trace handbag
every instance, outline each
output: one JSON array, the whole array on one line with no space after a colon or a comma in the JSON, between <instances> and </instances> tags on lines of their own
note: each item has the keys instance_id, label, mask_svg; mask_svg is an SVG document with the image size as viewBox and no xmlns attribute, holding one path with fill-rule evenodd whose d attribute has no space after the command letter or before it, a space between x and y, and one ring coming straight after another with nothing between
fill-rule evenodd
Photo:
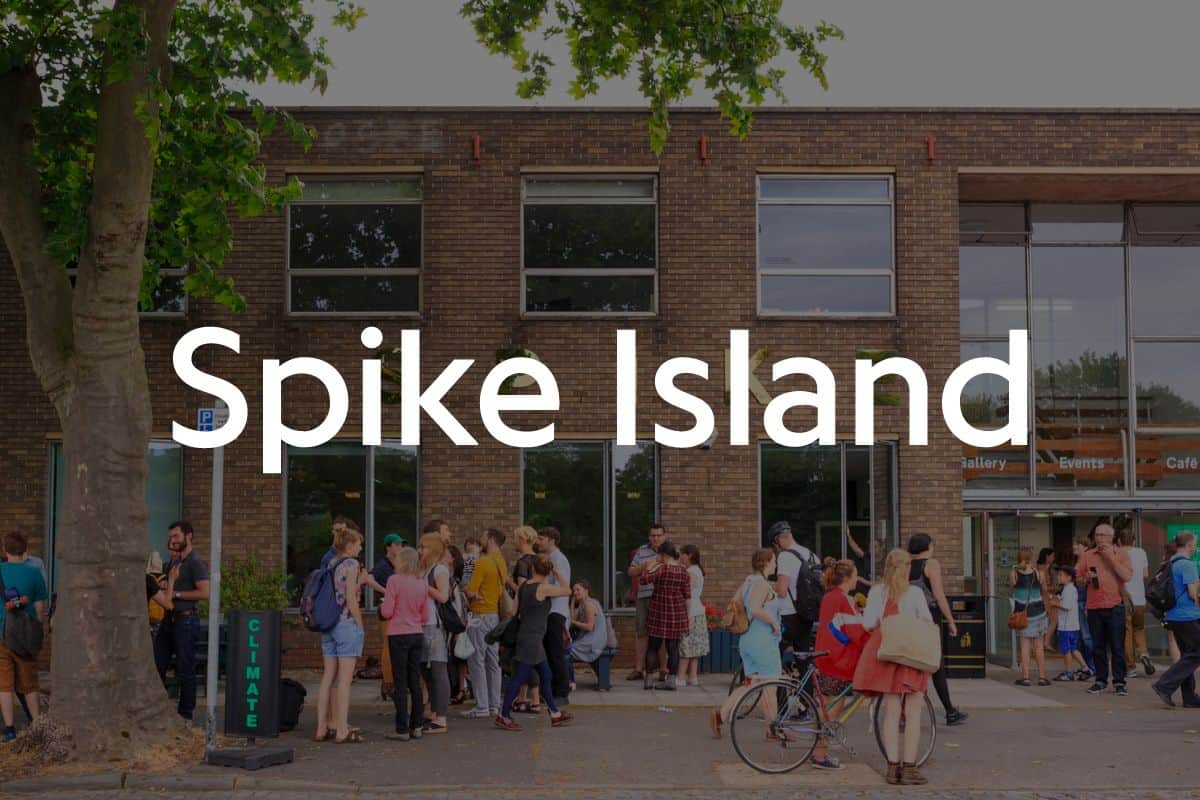
<instances>
[{"instance_id":1,"label":"handbag","mask_svg":"<svg viewBox=\"0 0 1200 800\"><path fill-rule=\"evenodd\" d=\"M912 614L898 612L883 619L880 626L881 639L877 654L879 660L898 664L929 673L937 671L941 667L942 653L940 630L936 624Z\"/></svg>"},{"instance_id":2,"label":"handbag","mask_svg":"<svg viewBox=\"0 0 1200 800\"><path fill-rule=\"evenodd\" d=\"M1017 631L1026 629L1028 626L1028 603L1020 604L1013 597L1014 609L1010 614L1007 621L1007 625L1010 630ZM1027 601L1031 594L1032 586L1027 588ZM1016 610L1016 605L1021 605L1020 610Z\"/></svg>"},{"instance_id":3,"label":"handbag","mask_svg":"<svg viewBox=\"0 0 1200 800\"><path fill-rule=\"evenodd\" d=\"M450 600L444 603L435 601L437 613L437 623L447 635L459 634L467 630L461 616L453 603L453 591ZM430 570L427 580L430 586L436 587L436 580L434 576L435 568Z\"/></svg>"},{"instance_id":4,"label":"handbag","mask_svg":"<svg viewBox=\"0 0 1200 800\"><path fill-rule=\"evenodd\" d=\"M457 636L454 644L453 653L455 657L463 661L469 660L476 651L471 641L469 636L464 633Z\"/></svg>"}]
</instances>

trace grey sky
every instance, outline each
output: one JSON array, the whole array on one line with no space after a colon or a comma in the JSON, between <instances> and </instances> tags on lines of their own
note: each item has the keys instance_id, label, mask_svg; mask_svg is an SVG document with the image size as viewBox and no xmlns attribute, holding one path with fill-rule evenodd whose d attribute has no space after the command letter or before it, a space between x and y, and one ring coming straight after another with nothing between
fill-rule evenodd
<instances>
[{"instance_id":1,"label":"grey sky","mask_svg":"<svg viewBox=\"0 0 1200 800\"><path fill-rule=\"evenodd\" d=\"M795 65L785 86L791 106L1043 106L1200 107L1200 3L1195 0L875 0L783 0L786 21L812 26L823 17L844 29L847 40L828 44L830 90L825 92ZM336 66L324 97L304 87L269 86L258 92L268 102L292 105L525 105L514 93L517 75L503 58L488 55L458 12L459 0L359 0L369 13L356 32L329 31L330 52ZM634 80L606 85L587 105L643 105ZM557 58L554 84L541 105L574 105L565 90L569 74L565 58ZM711 100L698 92L688 103L711 104Z\"/></svg>"}]
</instances>

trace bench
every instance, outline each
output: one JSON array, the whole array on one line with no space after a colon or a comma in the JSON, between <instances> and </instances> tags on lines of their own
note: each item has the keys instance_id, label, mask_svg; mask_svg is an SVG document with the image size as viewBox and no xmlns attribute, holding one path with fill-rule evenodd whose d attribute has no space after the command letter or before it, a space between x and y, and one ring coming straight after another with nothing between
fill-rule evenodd
<instances>
[{"instance_id":1,"label":"bench","mask_svg":"<svg viewBox=\"0 0 1200 800\"><path fill-rule=\"evenodd\" d=\"M577 662L587 664L595 674L597 678L597 690L602 691L610 691L612 687L611 682L611 664L613 659L619 652L618 648L605 648L599 658L592 662Z\"/></svg>"}]
</instances>

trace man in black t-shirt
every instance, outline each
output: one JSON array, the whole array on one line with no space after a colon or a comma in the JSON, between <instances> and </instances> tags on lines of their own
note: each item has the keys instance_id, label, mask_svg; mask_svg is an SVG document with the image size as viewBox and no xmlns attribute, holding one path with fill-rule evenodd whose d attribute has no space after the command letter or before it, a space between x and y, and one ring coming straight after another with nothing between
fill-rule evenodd
<instances>
[{"instance_id":1,"label":"man in black t-shirt","mask_svg":"<svg viewBox=\"0 0 1200 800\"><path fill-rule=\"evenodd\" d=\"M209 574L207 566L193 548L194 530L191 524L184 519L170 524L167 543L171 556L167 569L167 588L165 595L170 604L154 638L154 651L156 666L164 684L172 654L176 658L175 671L179 687L178 713L186 720L192 720L196 703L196 648L199 624L196 609L198 602L209 598Z\"/></svg>"}]
</instances>

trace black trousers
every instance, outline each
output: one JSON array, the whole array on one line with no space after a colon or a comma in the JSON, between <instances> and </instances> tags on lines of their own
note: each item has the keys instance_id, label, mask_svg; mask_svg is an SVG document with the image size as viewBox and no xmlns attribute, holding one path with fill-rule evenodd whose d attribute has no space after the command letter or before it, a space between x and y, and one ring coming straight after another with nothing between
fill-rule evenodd
<instances>
[{"instance_id":1,"label":"black trousers","mask_svg":"<svg viewBox=\"0 0 1200 800\"><path fill-rule=\"evenodd\" d=\"M668 676L675 676L678 671L680 657L679 652L680 638L668 639L660 637L649 636L646 656L645 675L649 676L660 669L659 660L659 648L665 644L667 655L667 664Z\"/></svg>"},{"instance_id":2,"label":"black trousers","mask_svg":"<svg viewBox=\"0 0 1200 800\"><path fill-rule=\"evenodd\" d=\"M805 619L797 614L790 614L781 616L781 636L780 647L781 651L785 650L790 646L796 652L808 651L811 645L813 621Z\"/></svg>"},{"instance_id":3,"label":"black trousers","mask_svg":"<svg viewBox=\"0 0 1200 800\"><path fill-rule=\"evenodd\" d=\"M944 653L939 668L930 676L936 692L945 712L949 714L955 710L950 697L947 672ZM941 631L943 624L943 617L939 609L935 608L931 610L934 621Z\"/></svg>"},{"instance_id":4,"label":"black trousers","mask_svg":"<svg viewBox=\"0 0 1200 800\"><path fill-rule=\"evenodd\" d=\"M1190 705L1199 702L1196 691L1195 671L1200 667L1200 621L1170 622L1170 629L1180 650L1181 656L1180 660L1171 666L1156 683L1156 687L1168 694L1173 694L1177 689L1182 689L1183 702Z\"/></svg>"},{"instance_id":5,"label":"black trousers","mask_svg":"<svg viewBox=\"0 0 1200 800\"><path fill-rule=\"evenodd\" d=\"M392 697L395 708L395 729L397 733L406 733L413 729L421 726L423 722L423 704L421 688L421 658L423 647L423 633L387 636L392 673L393 693ZM409 708L409 699L411 698L411 715Z\"/></svg>"},{"instance_id":6,"label":"black trousers","mask_svg":"<svg viewBox=\"0 0 1200 800\"><path fill-rule=\"evenodd\" d=\"M566 618L559 613L550 613L547 620L547 628L543 643L546 652L552 679L552 689L553 697L566 697L570 694L569 678L566 660L566 648L564 644L564 635L566 628ZM544 696L546 687L542 687Z\"/></svg>"},{"instance_id":7,"label":"black trousers","mask_svg":"<svg viewBox=\"0 0 1200 800\"><path fill-rule=\"evenodd\" d=\"M198 635L199 621L195 614L173 618L168 611L168 617L160 624L154 640L153 646L156 667L164 686L172 653L175 657L175 672L179 687L178 713L185 719L192 720L195 711L197 690L196 672L196 640Z\"/></svg>"},{"instance_id":8,"label":"black trousers","mask_svg":"<svg viewBox=\"0 0 1200 800\"><path fill-rule=\"evenodd\" d=\"M1095 664L1096 682L1107 686L1109 676L1110 656L1112 679L1115 685L1125 684L1127 666L1125 662L1124 648L1125 630L1125 608L1122 603L1109 609L1091 609L1087 611L1087 618L1093 641L1093 656Z\"/></svg>"}]
</instances>

